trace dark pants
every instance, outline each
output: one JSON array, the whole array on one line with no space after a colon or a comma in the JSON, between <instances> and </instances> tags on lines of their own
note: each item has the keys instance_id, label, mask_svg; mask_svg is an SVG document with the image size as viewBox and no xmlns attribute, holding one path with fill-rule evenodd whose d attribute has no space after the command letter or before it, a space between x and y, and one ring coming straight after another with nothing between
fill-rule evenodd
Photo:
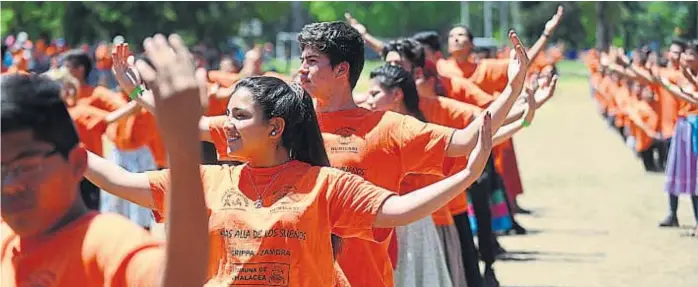
<instances>
[{"instance_id":1,"label":"dark pants","mask_svg":"<svg viewBox=\"0 0 698 287\"><path fill-rule=\"evenodd\" d=\"M657 148L659 156L659 163L662 170L665 170L668 157L668 152L671 145L671 138L667 138L669 139L658 140Z\"/></svg>"},{"instance_id":2,"label":"dark pants","mask_svg":"<svg viewBox=\"0 0 698 287\"><path fill-rule=\"evenodd\" d=\"M86 179L83 179L80 184L80 190L81 196L84 202L89 209L95 210L99 210L100 200L100 192L99 188Z\"/></svg>"},{"instance_id":3,"label":"dark pants","mask_svg":"<svg viewBox=\"0 0 698 287\"><path fill-rule=\"evenodd\" d=\"M478 250L480 257L485 264L489 267L495 263L495 254L496 238L492 229L492 216L490 208L490 196L496 187L495 182L496 174L493 157L490 156L486 167L479 179L474 184L469 187L467 191L470 195L471 200L478 226L478 248L474 245L472 229L470 225L467 212L453 217L460 236L462 254L468 287L477 287L482 286L482 277L479 269Z\"/></svg>"}]
</instances>

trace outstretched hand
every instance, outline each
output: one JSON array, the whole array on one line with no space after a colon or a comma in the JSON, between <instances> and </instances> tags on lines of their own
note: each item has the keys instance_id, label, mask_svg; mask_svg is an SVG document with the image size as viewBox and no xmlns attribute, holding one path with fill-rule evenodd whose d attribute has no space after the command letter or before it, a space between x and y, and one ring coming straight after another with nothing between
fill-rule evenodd
<instances>
[{"instance_id":1,"label":"outstretched hand","mask_svg":"<svg viewBox=\"0 0 698 287\"><path fill-rule=\"evenodd\" d=\"M526 50L523 45L521 41L514 30L510 30L509 34L509 38L513 46L513 48L510 52L508 68L507 74L509 80L512 87L517 87L522 88L524 84L525 79L529 65L529 59Z\"/></svg>"},{"instance_id":2,"label":"outstretched hand","mask_svg":"<svg viewBox=\"0 0 698 287\"><path fill-rule=\"evenodd\" d=\"M564 9L562 5L558 6L556 14L545 24L544 33L550 35L552 34L559 25L562 18L564 14Z\"/></svg>"},{"instance_id":3,"label":"outstretched hand","mask_svg":"<svg viewBox=\"0 0 698 287\"><path fill-rule=\"evenodd\" d=\"M483 172L490 156L493 145L492 136L491 115L489 112L485 112L482 116L477 118L473 124L479 125L479 129L477 142L474 148L471 152L468 158L468 162L466 167L471 173L479 175Z\"/></svg>"},{"instance_id":4,"label":"outstretched hand","mask_svg":"<svg viewBox=\"0 0 698 287\"><path fill-rule=\"evenodd\" d=\"M179 35L173 34L167 39L160 33L151 38L146 38L143 44L146 56L151 62L152 66L142 60L136 61L136 66L143 79L152 91L155 103L155 112L164 135L170 133L174 136L177 132L178 128L184 125L198 124L204 107L208 102L206 90L206 71L202 69L197 69L192 56Z\"/></svg>"},{"instance_id":5,"label":"outstretched hand","mask_svg":"<svg viewBox=\"0 0 698 287\"><path fill-rule=\"evenodd\" d=\"M134 65L134 56L130 53L128 43L123 43L117 45L112 52L112 71L119 86L126 94L130 94L136 87L142 83L140 75Z\"/></svg>"},{"instance_id":6,"label":"outstretched hand","mask_svg":"<svg viewBox=\"0 0 698 287\"><path fill-rule=\"evenodd\" d=\"M348 12L347 11L344 15L348 24L349 24L361 34L362 36L366 34L367 32L367 30L364 25L360 23Z\"/></svg>"}]
</instances>

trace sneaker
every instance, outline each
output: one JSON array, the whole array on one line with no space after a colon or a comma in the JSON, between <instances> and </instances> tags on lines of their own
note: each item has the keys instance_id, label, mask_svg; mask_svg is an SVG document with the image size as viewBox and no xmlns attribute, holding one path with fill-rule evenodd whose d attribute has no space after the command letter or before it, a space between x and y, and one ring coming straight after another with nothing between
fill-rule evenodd
<instances>
[{"instance_id":1,"label":"sneaker","mask_svg":"<svg viewBox=\"0 0 698 287\"><path fill-rule=\"evenodd\" d=\"M677 218L674 216L669 216L659 223L659 227L679 227L679 225L678 218Z\"/></svg>"}]
</instances>

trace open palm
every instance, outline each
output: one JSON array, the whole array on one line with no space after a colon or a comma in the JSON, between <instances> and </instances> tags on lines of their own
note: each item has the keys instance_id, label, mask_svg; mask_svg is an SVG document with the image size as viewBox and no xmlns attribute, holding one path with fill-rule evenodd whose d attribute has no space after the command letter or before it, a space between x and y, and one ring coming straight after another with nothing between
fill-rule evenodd
<instances>
[{"instance_id":1,"label":"open palm","mask_svg":"<svg viewBox=\"0 0 698 287\"><path fill-rule=\"evenodd\" d=\"M127 42L116 46L112 54L113 63L112 67L112 71L120 87L125 93L130 94L137 86L141 84L141 77L134 65L134 56L130 54Z\"/></svg>"}]
</instances>

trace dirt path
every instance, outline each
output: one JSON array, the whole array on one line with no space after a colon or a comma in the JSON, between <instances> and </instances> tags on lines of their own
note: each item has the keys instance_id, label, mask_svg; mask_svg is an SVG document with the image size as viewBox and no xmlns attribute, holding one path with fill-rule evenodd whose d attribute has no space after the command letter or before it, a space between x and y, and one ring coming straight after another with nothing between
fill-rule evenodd
<instances>
[{"instance_id":1,"label":"dirt path","mask_svg":"<svg viewBox=\"0 0 698 287\"><path fill-rule=\"evenodd\" d=\"M519 199L522 206L532 210L535 214L518 216L520 223L530 231L531 235L501 237L501 243L510 252L508 260L498 261L495 267L502 286L551 287L606 286L691 287L698 286L698 240L683 236L696 225L691 214L690 198L681 198L679 210L680 229L658 229L657 224L667 213L667 199L662 190L663 175L645 173L641 162L624 145L619 136L607 128L595 111L586 79L576 78L562 81L556 97L538 113L532 127L516 136L515 143L526 194Z\"/></svg>"}]
</instances>

